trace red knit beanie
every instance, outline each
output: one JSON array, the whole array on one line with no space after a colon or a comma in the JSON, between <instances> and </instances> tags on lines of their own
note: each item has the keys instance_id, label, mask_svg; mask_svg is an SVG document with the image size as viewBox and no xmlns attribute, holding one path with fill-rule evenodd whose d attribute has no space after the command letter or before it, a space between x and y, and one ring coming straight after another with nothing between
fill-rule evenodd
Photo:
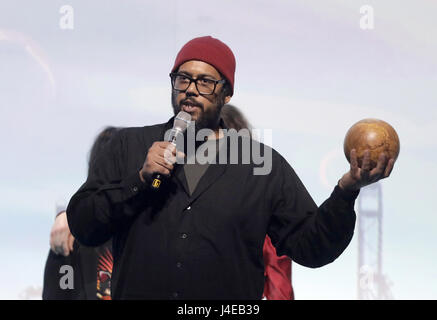
<instances>
[{"instance_id":1,"label":"red knit beanie","mask_svg":"<svg viewBox=\"0 0 437 320\"><path fill-rule=\"evenodd\" d=\"M191 60L197 60L205 62L213 66L224 76L231 86L231 95L233 94L234 86L234 78L236 63L235 58L230 48L224 43L217 39L209 36L195 38L186 43L179 52L176 58L175 63L171 72L175 72L181 64Z\"/></svg>"}]
</instances>

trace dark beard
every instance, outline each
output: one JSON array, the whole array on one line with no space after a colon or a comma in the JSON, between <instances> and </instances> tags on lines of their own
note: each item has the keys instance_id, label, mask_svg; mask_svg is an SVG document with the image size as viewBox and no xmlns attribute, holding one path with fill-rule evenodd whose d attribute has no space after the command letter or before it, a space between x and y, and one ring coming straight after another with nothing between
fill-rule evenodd
<instances>
[{"instance_id":1,"label":"dark beard","mask_svg":"<svg viewBox=\"0 0 437 320\"><path fill-rule=\"evenodd\" d=\"M221 94L217 98L216 104L213 107L206 110L202 107L201 113L199 117L195 122L195 129L196 135L199 130L206 128L214 130L219 127L219 122L221 110L224 104L224 98ZM175 116L181 111L181 106L177 104L176 99L178 94L179 93L173 90L172 93L172 105ZM180 101L183 102L183 100Z\"/></svg>"}]
</instances>

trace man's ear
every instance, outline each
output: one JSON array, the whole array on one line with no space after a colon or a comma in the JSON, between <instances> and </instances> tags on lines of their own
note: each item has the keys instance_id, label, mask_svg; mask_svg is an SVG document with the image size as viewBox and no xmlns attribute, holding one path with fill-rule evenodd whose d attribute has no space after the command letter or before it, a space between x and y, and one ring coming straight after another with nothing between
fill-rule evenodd
<instances>
[{"instance_id":1,"label":"man's ear","mask_svg":"<svg viewBox=\"0 0 437 320\"><path fill-rule=\"evenodd\" d=\"M225 99L225 104L228 104L230 102L231 98L231 96L226 96Z\"/></svg>"}]
</instances>

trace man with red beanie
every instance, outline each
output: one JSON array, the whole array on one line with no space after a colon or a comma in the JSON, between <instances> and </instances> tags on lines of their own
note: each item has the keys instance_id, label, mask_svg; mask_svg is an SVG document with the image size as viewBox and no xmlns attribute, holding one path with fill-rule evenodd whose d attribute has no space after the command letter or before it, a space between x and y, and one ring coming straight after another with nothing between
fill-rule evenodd
<instances>
[{"instance_id":1,"label":"man with red beanie","mask_svg":"<svg viewBox=\"0 0 437 320\"><path fill-rule=\"evenodd\" d=\"M84 245L98 246L112 237L114 263L112 277L112 299L221 299L228 300L261 299L264 285L263 243L267 233L279 256L286 255L299 264L310 267L319 267L334 261L345 249L352 239L355 223L354 202L361 187L389 176L394 162L381 157L376 168L370 170L369 153L364 158L362 167L358 168L355 151L351 152L351 167L334 188L329 198L318 208L295 172L285 159L273 149L247 137L238 137L236 150L230 148L230 135L220 117L221 106L230 101L234 91L235 58L229 47L219 40L208 36L196 38L185 44L178 54L170 74L172 89L172 103L175 116L180 110L190 114L196 131L207 129L211 132L207 140L196 144L198 149L208 144L218 144L217 159L222 150L227 157L227 163L215 161L176 163L177 150L163 137L172 126L174 118L163 124L120 130L101 154L88 178L71 199L67 209L69 227L75 238ZM243 160L249 151L244 147L249 138L252 148L271 155L271 169L268 174L254 174L257 164L251 157L249 162ZM166 177L158 190L151 188L152 178L156 173ZM189 134L183 135L188 145Z\"/></svg>"},{"instance_id":2,"label":"man with red beanie","mask_svg":"<svg viewBox=\"0 0 437 320\"><path fill-rule=\"evenodd\" d=\"M218 39L207 36L193 39L183 46L177 56L170 75L173 82L173 87L179 83L187 83L196 73L201 79L196 83L197 87L190 83L186 91L182 92L176 88L172 93L172 103L175 115L182 110L190 113L193 121L195 121L196 129L207 128L217 130L219 124L221 108L224 104L229 102L233 94L234 86L234 77L236 65L235 58L229 47ZM197 89L205 85L205 94L198 94ZM209 94L214 87L213 93Z\"/></svg>"}]
</instances>

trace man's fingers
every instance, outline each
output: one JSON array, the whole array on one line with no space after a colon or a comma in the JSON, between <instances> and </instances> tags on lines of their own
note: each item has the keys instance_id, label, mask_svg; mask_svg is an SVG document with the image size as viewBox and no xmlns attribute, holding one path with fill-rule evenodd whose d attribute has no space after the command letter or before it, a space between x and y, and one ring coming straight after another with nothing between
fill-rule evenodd
<instances>
[{"instance_id":1,"label":"man's fingers","mask_svg":"<svg viewBox=\"0 0 437 320\"><path fill-rule=\"evenodd\" d=\"M177 152L177 155L168 155L164 156L164 161L168 164L169 164L173 166L170 168L168 169L173 170L175 162L176 163L184 163L185 157L185 153L181 152Z\"/></svg>"},{"instance_id":2,"label":"man's fingers","mask_svg":"<svg viewBox=\"0 0 437 320\"><path fill-rule=\"evenodd\" d=\"M184 163L183 162L186 156L184 152L180 151L177 151L176 160L176 162L180 163Z\"/></svg>"},{"instance_id":3,"label":"man's fingers","mask_svg":"<svg viewBox=\"0 0 437 320\"><path fill-rule=\"evenodd\" d=\"M171 165L165 163L165 159L164 161L163 159L161 163L161 161L159 162L155 161L154 164L153 168L153 172L158 173L165 174L163 175L169 176L171 172L173 166L171 166L171 169L167 168ZM162 163L163 161L164 163Z\"/></svg>"},{"instance_id":4,"label":"man's fingers","mask_svg":"<svg viewBox=\"0 0 437 320\"><path fill-rule=\"evenodd\" d=\"M369 150L365 150L364 152L361 169L361 179L364 181L368 181L370 173L370 154Z\"/></svg>"},{"instance_id":5,"label":"man's fingers","mask_svg":"<svg viewBox=\"0 0 437 320\"><path fill-rule=\"evenodd\" d=\"M179 161L179 160L183 161L185 158L185 153L181 151L178 151L170 153L170 151L166 150L164 153L164 157L163 157L166 162L172 165L173 165ZM172 170L173 168L174 167L169 168Z\"/></svg>"},{"instance_id":6,"label":"man's fingers","mask_svg":"<svg viewBox=\"0 0 437 320\"><path fill-rule=\"evenodd\" d=\"M161 166L165 167L167 170L172 171L174 167L172 163L165 158L164 156L162 157L158 155L154 158L154 162L160 165Z\"/></svg>"},{"instance_id":7,"label":"man's fingers","mask_svg":"<svg viewBox=\"0 0 437 320\"><path fill-rule=\"evenodd\" d=\"M149 148L148 153L149 154L158 154L162 156L166 150L168 150L174 155L176 155L176 146L173 144L169 142L162 141L160 142L156 142Z\"/></svg>"},{"instance_id":8,"label":"man's fingers","mask_svg":"<svg viewBox=\"0 0 437 320\"><path fill-rule=\"evenodd\" d=\"M176 154L171 151L172 150L166 149L163 156L164 160L169 164L173 165L176 161Z\"/></svg>"},{"instance_id":9,"label":"man's fingers","mask_svg":"<svg viewBox=\"0 0 437 320\"><path fill-rule=\"evenodd\" d=\"M374 182L378 180L383 176L385 168L387 163L385 154L383 153L379 156L378 160L377 165L374 169L371 170L370 175L371 180Z\"/></svg>"},{"instance_id":10,"label":"man's fingers","mask_svg":"<svg viewBox=\"0 0 437 320\"><path fill-rule=\"evenodd\" d=\"M160 166L164 166L166 168L170 170L174 169L173 168L172 164L169 163L165 160L164 155L156 154L151 154L153 155L149 155L148 164L153 169L154 165L159 164Z\"/></svg>"},{"instance_id":11,"label":"man's fingers","mask_svg":"<svg viewBox=\"0 0 437 320\"><path fill-rule=\"evenodd\" d=\"M393 169L394 165L394 160L393 158L389 160L385 169L383 178L385 178L389 177Z\"/></svg>"},{"instance_id":12,"label":"man's fingers","mask_svg":"<svg viewBox=\"0 0 437 320\"><path fill-rule=\"evenodd\" d=\"M176 152L176 147L173 143L167 142L163 142L158 145L160 149L168 150L171 151L175 156Z\"/></svg>"},{"instance_id":13,"label":"man's fingers","mask_svg":"<svg viewBox=\"0 0 437 320\"><path fill-rule=\"evenodd\" d=\"M352 177L356 178L358 175L359 170L357 157L355 148L354 150L353 148L350 153L350 159L351 171Z\"/></svg>"}]
</instances>

